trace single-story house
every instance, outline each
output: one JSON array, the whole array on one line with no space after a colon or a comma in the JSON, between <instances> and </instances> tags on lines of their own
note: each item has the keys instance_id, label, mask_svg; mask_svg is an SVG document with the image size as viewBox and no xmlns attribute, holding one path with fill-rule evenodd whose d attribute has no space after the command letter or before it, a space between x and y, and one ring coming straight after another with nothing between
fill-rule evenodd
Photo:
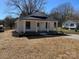
<instances>
[{"instance_id":1,"label":"single-story house","mask_svg":"<svg viewBox=\"0 0 79 59\"><path fill-rule=\"evenodd\" d=\"M70 30L70 29L74 29L79 28L79 20L69 20L65 21L62 25L62 27Z\"/></svg>"},{"instance_id":2,"label":"single-story house","mask_svg":"<svg viewBox=\"0 0 79 59\"><path fill-rule=\"evenodd\" d=\"M37 12L33 14L28 16L19 18L15 23L15 31L19 33L24 33L31 32L35 33L42 32L47 32L56 30L58 26L58 21L54 19L50 19L47 15L41 12Z\"/></svg>"}]
</instances>

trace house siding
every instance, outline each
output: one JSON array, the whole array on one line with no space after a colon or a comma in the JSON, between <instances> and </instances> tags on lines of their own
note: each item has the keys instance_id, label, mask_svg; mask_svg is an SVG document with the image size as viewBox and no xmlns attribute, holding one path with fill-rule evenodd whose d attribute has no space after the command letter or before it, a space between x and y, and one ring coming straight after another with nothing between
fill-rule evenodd
<instances>
[{"instance_id":1,"label":"house siding","mask_svg":"<svg viewBox=\"0 0 79 59\"><path fill-rule=\"evenodd\" d=\"M36 25L37 25L35 21L33 21L32 20L31 25L30 31L36 31Z\"/></svg>"},{"instance_id":2,"label":"house siding","mask_svg":"<svg viewBox=\"0 0 79 59\"><path fill-rule=\"evenodd\" d=\"M53 21L49 23L50 25L49 29L50 31L55 30L57 30L58 24L58 22L57 21ZM54 23L56 23L56 27L55 28Z\"/></svg>"},{"instance_id":3,"label":"house siding","mask_svg":"<svg viewBox=\"0 0 79 59\"><path fill-rule=\"evenodd\" d=\"M23 21L18 21L16 24L16 32L25 32L25 22Z\"/></svg>"},{"instance_id":4,"label":"house siding","mask_svg":"<svg viewBox=\"0 0 79 59\"><path fill-rule=\"evenodd\" d=\"M40 22L40 24L38 30L41 31L46 31L46 22Z\"/></svg>"},{"instance_id":5,"label":"house siding","mask_svg":"<svg viewBox=\"0 0 79 59\"><path fill-rule=\"evenodd\" d=\"M24 32L25 33L27 31L36 31L34 32L43 31L52 31L57 28L54 27L54 22L58 23L56 22L58 21L32 21L26 20L22 20L17 22L16 21L17 28L16 26L16 31L19 32ZM29 21L30 23L30 29L26 29L26 21ZM39 23L39 27L37 27L37 23ZM47 29L46 26L46 22L47 24Z\"/></svg>"}]
</instances>

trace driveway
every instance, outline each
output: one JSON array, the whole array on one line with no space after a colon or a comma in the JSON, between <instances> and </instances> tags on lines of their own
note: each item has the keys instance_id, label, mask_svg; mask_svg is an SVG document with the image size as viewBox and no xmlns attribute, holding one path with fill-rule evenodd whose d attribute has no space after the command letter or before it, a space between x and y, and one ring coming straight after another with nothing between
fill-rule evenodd
<instances>
[{"instance_id":1,"label":"driveway","mask_svg":"<svg viewBox=\"0 0 79 59\"><path fill-rule=\"evenodd\" d=\"M0 40L8 39L12 40L17 39L28 39L26 37L24 38L25 37L21 38L18 37L18 38L12 36L12 31L14 30L8 30L4 32L0 32Z\"/></svg>"},{"instance_id":2,"label":"driveway","mask_svg":"<svg viewBox=\"0 0 79 59\"><path fill-rule=\"evenodd\" d=\"M79 40L79 35L77 34L68 34L68 36L63 36L64 38L68 38L75 39Z\"/></svg>"},{"instance_id":3,"label":"driveway","mask_svg":"<svg viewBox=\"0 0 79 59\"><path fill-rule=\"evenodd\" d=\"M3 35L1 31L0 34L0 39L4 38L1 36Z\"/></svg>"},{"instance_id":4,"label":"driveway","mask_svg":"<svg viewBox=\"0 0 79 59\"><path fill-rule=\"evenodd\" d=\"M4 32L0 32L0 39L5 39L6 38L7 39L13 36L10 35L12 35L11 32L11 30L8 30Z\"/></svg>"}]
</instances>

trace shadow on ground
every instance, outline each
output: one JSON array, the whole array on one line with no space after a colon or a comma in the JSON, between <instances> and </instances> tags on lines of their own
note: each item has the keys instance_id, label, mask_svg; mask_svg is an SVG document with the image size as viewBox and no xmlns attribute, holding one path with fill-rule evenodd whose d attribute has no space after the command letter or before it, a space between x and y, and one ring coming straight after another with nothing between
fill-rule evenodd
<instances>
[{"instance_id":1,"label":"shadow on ground","mask_svg":"<svg viewBox=\"0 0 79 59\"><path fill-rule=\"evenodd\" d=\"M25 36L29 39L38 39L45 38L56 37L65 36L69 36L65 34L63 35L45 35L33 36Z\"/></svg>"},{"instance_id":2,"label":"shadow on ground","mask_svg":"<svg viewBox=\"0 0 79 59\"><path fill-rule=\"evenodd\" d=\"M23 35L18 35L16 32L12 31L12 36L15 37L20 37L18 38L27 37L29 39L36 39L45 38L56 37L65 36L69 36L69 35L62 33L49 34L38 35L37 33L35 36L35 33L31 33L33 34L31 35L26 34L28 35L21 34Z\"/></svg>"}]
</instances>

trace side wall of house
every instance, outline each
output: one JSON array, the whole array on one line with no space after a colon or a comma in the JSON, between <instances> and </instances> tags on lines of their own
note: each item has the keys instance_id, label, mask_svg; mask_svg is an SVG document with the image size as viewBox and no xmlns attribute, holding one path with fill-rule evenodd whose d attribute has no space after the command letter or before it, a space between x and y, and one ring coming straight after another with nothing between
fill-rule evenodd
<instances>
[{"instance_id":1,"label":"side wall of house","mask_svg":"<svg viewBox=\"0 0 79 59\"><path fill-rule=\"evenodd\" d=\"M25 32L25 22L23 21L18 21L17 20L16 24L15 28L16 26L15 31L18 32Z\"/></svg>"}]
</instances>

